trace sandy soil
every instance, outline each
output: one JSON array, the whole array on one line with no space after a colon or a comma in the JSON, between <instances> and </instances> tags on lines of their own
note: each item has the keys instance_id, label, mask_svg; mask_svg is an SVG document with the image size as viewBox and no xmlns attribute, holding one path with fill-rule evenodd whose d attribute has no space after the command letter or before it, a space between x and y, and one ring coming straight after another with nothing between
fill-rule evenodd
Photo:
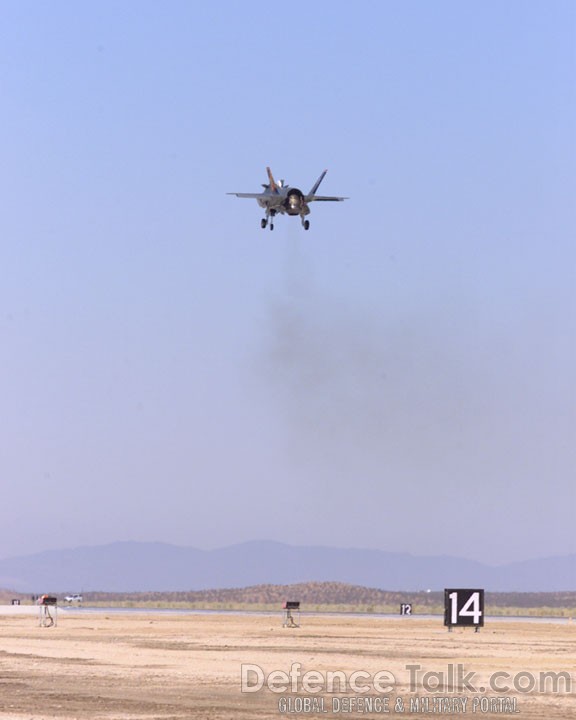
<instances>
[{"instance_id":1,"label":"sandy soil","mask_svg":"<svg viewBox=\"0 0 576 720\"><path fill-rule=\"evenodd\" d=\"M220 719L297 718L405 717L437 714L494 717L514 713L515 717L566 720L576 718L576 624L489 622L480 633L459 630L448 633L440 619L303 616L300 629L281 628L281 616L118 614L61 613L56 628L39 628L36 616L19 613L0 616L0 720L93 720ZM283 677L269 677L272 671L317 672L306 676L307 688L300 678L294 692L277 692ZM555 692L539 678L541 672L570 673L571 687ZM342 689L335 680L330 692L313 692L320 683L328 683L334 671L342 671L347 686ZM245 675L248 685L265 684L259 692L242 692L242 664L261 667ZM490 688L496 672L508 673L497 677L498 684L510 686L510 693ZM461 685L457 667L467 680L476 690ZM364 672L356 678L357 692L352 689L354 671ZM501 697L517 704L503 707ZM534 691L526 692L522 689L535 682ZM387 671L376 678L376 688L372 687L375 673ZM499 703L486 713L488 702ZM313 704L324 698L324 707ZM371 704L379 713L368 713Z\"/></svg>"}]
</instances>

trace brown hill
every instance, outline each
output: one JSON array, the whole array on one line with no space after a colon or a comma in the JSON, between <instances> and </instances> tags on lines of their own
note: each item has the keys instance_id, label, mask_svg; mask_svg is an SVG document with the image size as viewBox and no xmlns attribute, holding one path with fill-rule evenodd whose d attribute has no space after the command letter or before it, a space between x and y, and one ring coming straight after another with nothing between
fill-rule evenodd
<instances>
[{"instance_id":1,"label":"brown hill","mask_svg":"<svg viewBox=\"0 0 576 720\"><path fill-rule=\"evenodd\" d=\"M320 607L325 610L352 609L367 611L386 608L395 611L401 603L412 603L422 612L438 611L443 604L443 592L394 592L337 582L310 582L286 585L263 584L241 588L218 589L182 592L90 593L85 595L84 602L119 602L135 604L183 604L197 606L244 607L248 605L272 607L280 607L285 600L299 600L303 606ZM557 592L553 593L486 593L486 603L489 608L511 608L530 609L549 608L558 610L576 608L576 592Z\"/></svg>"}]
</instances>

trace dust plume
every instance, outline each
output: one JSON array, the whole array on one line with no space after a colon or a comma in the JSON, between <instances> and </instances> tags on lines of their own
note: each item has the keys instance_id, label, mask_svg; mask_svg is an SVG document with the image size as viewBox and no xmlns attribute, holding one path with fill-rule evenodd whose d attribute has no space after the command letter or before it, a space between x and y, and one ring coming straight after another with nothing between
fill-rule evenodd
<instances>
[{"instance_id":1,"label":"dust plume","mask_svg":"<svg viewBox=\"0 0 576 720\"><path fill-rule=\"evenodd\" d=\"M265 350L265 372L275 403L286 425L291 457L319 462L326 468L366 472L388 460L399 452L405 453L414 435L427 434L429 424L422 415L423 409L442 400L442 389L430 374L441 378L444 361L434 348L422 318L391 319L389 313L359 306L321 293L316 286L312 272L295 240L287 247L285 288L271 303L269 314L270 322Z\"/></svg>"}]
</instances>

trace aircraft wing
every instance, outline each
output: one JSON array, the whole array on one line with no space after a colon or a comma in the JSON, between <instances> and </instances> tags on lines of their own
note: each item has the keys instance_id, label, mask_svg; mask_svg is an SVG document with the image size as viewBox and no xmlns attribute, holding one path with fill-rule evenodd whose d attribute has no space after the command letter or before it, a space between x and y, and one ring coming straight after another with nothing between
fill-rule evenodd
<instances>
[{"instance_id":1,"label":"aircraft wing","mask_svg":"<svg viewBox=\"0 0 576 720\"><path fill-rule=\"evenodd\" d=\"M317 201L343 201L350 198L345 197L331 196L320 196L315 195L306 197L306 202Z\"/></svg>"},{"instance_id":2,"label":"aircraft wing","mask_svg":"<svg viewBox=\"0 0 576 720\"><path fill-rule=\"evenodd\" d=\"M264 193L238 193L233 192L229 193L225 193L229 195L234 195L241 198L247 198L256 199L265 196Z\"/></svg>"}]
</instances>

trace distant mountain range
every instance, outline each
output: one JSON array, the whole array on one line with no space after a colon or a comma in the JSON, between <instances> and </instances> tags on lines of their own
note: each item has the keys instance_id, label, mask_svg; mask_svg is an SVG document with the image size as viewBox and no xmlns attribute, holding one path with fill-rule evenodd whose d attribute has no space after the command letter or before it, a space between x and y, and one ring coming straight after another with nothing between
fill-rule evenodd
<instances>
[{"instance_id":1,"label":"distant mountain range","mask_svg":"<svg viewBox=\"0 0 576 720\"><path fill-rule=\"evenodd\" d=\"M142 591L179 591L242 587L264 584L283 585L308 582L339 582L394 591L440 590L446 587L479 587L494 592L552 592L576 590L576 555L561 556L517 562L495 567L478 562L449 556L426 557L372 550L289 545L270 541L253 541L214 550L203 550L160 543L119 542L106 545L57 550L0 560L0 587L27 593L82 591L133 592Z\"/></svg>"}]
</instances>

